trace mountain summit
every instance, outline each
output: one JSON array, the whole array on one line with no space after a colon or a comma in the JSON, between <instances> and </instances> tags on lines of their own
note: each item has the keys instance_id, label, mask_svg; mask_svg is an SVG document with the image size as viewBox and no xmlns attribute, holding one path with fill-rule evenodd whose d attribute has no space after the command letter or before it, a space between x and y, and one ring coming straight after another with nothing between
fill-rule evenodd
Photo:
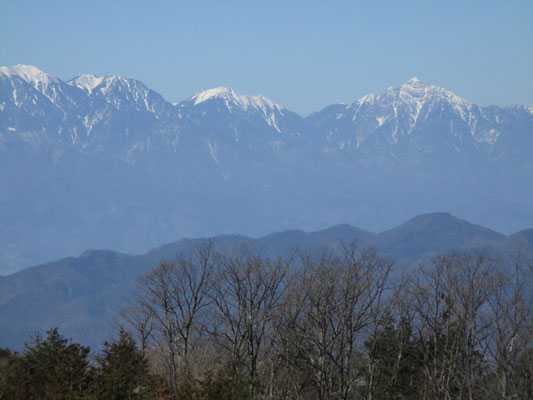
<instances>
[{"instance_id":1,"label":"mountain summit","mask_svg":"<svg viewBox=\"0 0 533 400\"><path fill-rule=\"evenodd\" d=\"M93 89L100 85L104 81L105 77L97 77L92 74L83 74L78 76L67 82L69 84L77 87L86 91L90 94L92 93Z\"/></svg>"},{"instance_id":2,"label":"mountain summit","mask_svg":"<svg viewBox=\"0 0 533 400\"><path fill-rule=\"evenodd\" d=\"M37 89L41 90L52 83L57 83L60 81L51 75L44 72L37 68L33 66L19 64L11 67L0 67L0 75L9 78L9 79L20 78L29 83Z\"/></svg>"},{"instance_id":3,"label":"mountain summit","mask_svg":"<svg viewBox=\"0 0 533 400\"><path fill-rule=\"evenodd\" d=\"M191 98L195 105L211 100L219 99L223 100L231 112L231 107L237 107L246 112L249 108L260 109L266 113L267 110L276 110L282 113L283 107L273 102L269 99L261 95L255 96L250 96L239 94L230 88L221 87L217 88L211 89L198 93Z\"/></svg>"},{"instance_id":4,"label":"mountain summit","mask_svg":"<svg viewBox=\"0 0 533 400\"><path fill-rule=\"evenodd\" d=\"M360 153L365 157L374 158L377 152L383 157L387 154L401 158L424 155L443 155L449 158L450 154L465 151L506 158L510 155L498 148L499 139L522 129L516 125L517 118L526 121L531 121L531 115L526 107L522 106L504 108L492 106L483 108L475 105L447 90L422 81L417 78L413 78L399 87L391 87L385 92L379 95L369 94L348 106L340 104L327 107L322 111L312 114L308 119L328 134L332 149L341 148ZM523 138L531 144L531 135ZM391 145L397 149L390 154L389 149Z\"/></svg>"},{"instance_id":5,"label":"mountain summit","mask_svg":"<svg viewBox=\"0 0 533 400\"><path fill-rule=\"evenodd\" d=\"M392 96L398 101L409 102L415 101L416 102L430 101L438 99L443 100L451 104L455 105L458 109L463 108L467 108L472 104L447 90L423 81L422 81L415 77L414 77L396 89L394 88L389 89L387 92L392 92Z\"/></svg>"}]
</instances>

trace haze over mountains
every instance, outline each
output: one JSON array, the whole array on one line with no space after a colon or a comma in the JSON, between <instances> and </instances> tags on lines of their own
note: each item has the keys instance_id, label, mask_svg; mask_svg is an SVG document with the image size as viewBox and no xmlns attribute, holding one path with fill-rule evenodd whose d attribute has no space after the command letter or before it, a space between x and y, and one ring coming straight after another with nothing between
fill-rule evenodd
<instances>
[{"instance_id":1,"label":"haze over mountains","mask_svg":"<svg viewBox=\"0 0 533 400\"><path fill-rule=\"evenodd\" d=\"M163 259L168 260L180 255L188 255L202 239L183 239L154 249L143 255L134 256L107 250L96 250L84 251L81 255L29 268L14 274L0 278L0 347L22 348L25 341L38 330L42 332L57 325L63 334L98 349L115 329L113 322L119 314L119 308L131 294L137 277L150 271ZM240 235L222 235L214 238L215 247L221 252L239 250L244 243L259 250L264 256L273 257L285 256L295 249L315 253L326 247L335 252L341 242L347 243L356 240L360 249L376 245L381 255L395 258L397 262L392 272L393 276L399 276L405 267L413 267L439 253L443 254L456 250L469 253L483 252L488 255L505 258L521 252L529 257L533 256L533 229L507 236L457 218L445 213L433 213L415 217L393 229L377 234L344 224L316 232L306 233L300 230L294 230L275 233L256 239Z\"/></svg>"},{"instance_id":2,"label":"haze over mountains","mask_svg":"<svg viewBox=\"0 0 533 400\"><path fill-rule=\"evenodd\" d=\"M88 248L104 248L139 254L155 246L184 237L207 236L224 233L237 233L254 236L292 228L314 230L345 222L373 231L382 231L424 212L445 211L507 234L533 227L533 106L478 107L448 91L415 78L380 95L368 95L350 105L334 104L305 118L261 96L245 96L227 88L210 89L174 105L136 79L113 76L82 75L65 82L32 66L0 67L0 275L31 265L79 253Z\"/></svg>"}]
</instances>

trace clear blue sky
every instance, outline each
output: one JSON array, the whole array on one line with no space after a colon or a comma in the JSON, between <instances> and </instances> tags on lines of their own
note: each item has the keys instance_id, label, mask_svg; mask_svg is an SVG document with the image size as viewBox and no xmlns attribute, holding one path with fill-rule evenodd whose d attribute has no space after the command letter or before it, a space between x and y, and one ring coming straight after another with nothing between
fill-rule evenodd
<instances>
[{"instance_id":1,"label":"clear blue sky","mask_svg":"<svg viewBox=\"0 0 533 400\"><path fill-rule=\"evenodd\" d=\"M380 93L390 86L398 86L413 76L446 88L479 105L533 104L533 0L479 1L398 1L253 1L158 1L2 0L0 7L0 65L29 64L66 80L80 73L113 74L135 77L162 94L169 101L181 101L199 91L218 86L227 86L246 94L263 94L288 108L305 115L332 103L343 102L349 103L370 92Z\"/></svg>"}]
</instances>

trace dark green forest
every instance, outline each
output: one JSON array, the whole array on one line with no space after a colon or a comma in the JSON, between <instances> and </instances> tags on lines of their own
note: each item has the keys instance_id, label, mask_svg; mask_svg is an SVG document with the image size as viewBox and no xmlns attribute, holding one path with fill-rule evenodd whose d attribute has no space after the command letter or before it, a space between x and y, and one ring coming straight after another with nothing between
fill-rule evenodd
<instances>
[{"instance_id":1,"label":"dark green forest","mask_svg":"<svg viewBox=\"0 0 533 400\"><path fill-rule=\"evenodd\" d=\"M361 249L353 244L340 246L338 251L295 252L284 258L270 259L254 248L246 247L232 253L219 253L211 241L198 246L192 255L161 262L149 273L138 279L136 288L124 307L116 312L117 332L96 355L90 348L67 339L55 328L29 339L23 352L0 349L0 399L317 399L420 400L485 399L533 399L533 262L520 254L505 261L485 254L452 253L436 256L429 262L401 270L392 259L381 257L375 249Z\"/></svg>"}]
</instances>

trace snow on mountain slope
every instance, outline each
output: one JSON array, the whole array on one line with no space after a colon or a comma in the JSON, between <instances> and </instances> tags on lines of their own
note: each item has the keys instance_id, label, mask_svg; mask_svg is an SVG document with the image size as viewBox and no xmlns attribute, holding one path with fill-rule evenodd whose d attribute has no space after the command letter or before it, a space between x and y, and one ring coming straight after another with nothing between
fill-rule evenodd
<instances>
[{"instance_id":1,"label":"snow on mountain slope","mask_svg":"<svg viewBox=\"0 0 533 400\"><path fill-rule=\"evenodd\" d=\"M0 67L0 76L4 76L8 78L20 78L32 85L36 89L44 94L47 92L48 87L54 84L59 84L60 80L53 76L40 70L33 66L19 64L11 67Z\"/></svg>"},{"instance_id":2,"label":"snow on mountain slope","mask_svg":"<svg viewBox=\"0 0 533 400\"><path fill-rule=\"evenodd\" d=\"M470 103L449 91L422 81L415 77L414 77L397 89L389 89L386 93L390 96L392 93L393 102L399 103L398 98L402 100L405 103L414 106L416 112L414 117L415 121L419 115L424 103L431 99L442 99L448 103L455 111L464 120L466 116L466 111L471 105Z\"/></svg>"},{"instance_id":3,"label":"snow on mountain slope","mask_svg":"<svg viewBox=\"0 0 533 400\"><path fill-rule=\"evenodd\" d=\"M486 153L494 146L500 135L512 129L518 111L495 107L479 108L449 91L414 78L396 88L391 87L383 94L367 95L350 105L333 105L304 119L263 96L246 96L224 87L203 91L180 103L174 105L167 102L157 93L135 79L111 75L97 77L91 74L80 75L66 83L34 67L18 65L13 67L1 67L0 77L10 80L23 80L51 101L51 105L30 97L20 88L2 90L2 97L9 97L13 106L20 107L24 102L25 112L31 114L40 130L87 151L104 146L111 140L119 157L159 146L174 152L181 138L195 131L195 135L206 135L217 140L231 137L237 142L255 137L249 145L253 147L253 141L268 141L273 152L280 148L288 137L307 136L307 142L322 137L316 145L328 152L382 153L398 147L392 152L414 152L431 153L436 149L446 148L457 152L466 147ZM523 107L523 114L532 116L531 107ZM3 128L18 131L20 127L9 124ZM3 101L0 106L3 110L9 102ZM270 135L279 135L279 139L268 139ZM55 128L50 132L50 120ZM428 137L428 132L439 133Z\"/></svg>"},{"instance_id":4,"label":"snow on mountain slope","mask_svg":"<svg viewBox=\"0 0 533 400\"><path fill-rule=\"evenodd\" d=\"M134 162L140 153L152 149L175 153L178 145L187 141L183 137L193 135L203 137L206 145L213 135L219 141L230 129L235 142L244 140L255 132L263 133L255 138L262 142L261 135L273 133L285 135L302 135L308 127L303 118L287 110L263 96L245 96L227 88L216 88L199 93L191 98L175 105L165 101L160 94L148 88L140 81L115 75L97 76L90 74L83 74L65 82L41 71L34 66L2 67L2 81L6 86L0 90L0 109L7 111L0 118L0 126L6 131L15 132L31 130L38 131L52 139L73 145L80 151L92 153L103 153ZM283 143L264 137L268 147L274 152ZM12 116L20 112L24 113L14 122ZM6 118L12 121L2 124L1 120ZM41 93L47 98L38 98Z\"/></svg>"},{"instance_id":5,"label":"snow on mountain slope","mask_svg":"<svg viewBox=\"0 0 533 400\"><path fill-rule=\"evenodd\" d=\"M131 252L184 236L237 232L254 235L294 227L310 230L338 223L352 223L379 231L410 216L437 210L447 211L506 232L533 226L533 187L530 183L533 171L533 106L479 107L446 90L413 78L400 86L376 95L367 95L352 104L335 104L305 118L262 96L246 96L226 87L206 90L174 105L138 80L112 75L80 75L66 82L27 65L0 69L0 267L29 254L34 262L77 252L81 248L108 247Z\"/></svg>"},{"instance_id":6,"label":"snow on mountain slope","mask_svg":"<svg viewBox=\"0 0 533 400\"><path fill-rule=\"evenodd\" d=\"M231 119L235 119L246 120L253 125L257 127L265 123L276 132L282 134L301 134L305 124L302 117L286 109L282 106L261 95L253 96L240 94L229 88L219 87L201 92L178 104L178 108L182 111L190 115L195 113L194 109L201 115L225 114Z\"/></svg>"},{"instance_id":7,"label":"snow on mountain slope","mask_svg":"<svg viewBox=\"0 0 533 400\"><path fill-rule=\"evenodd\" d=\"M436 155L449 158L451 154L465 152L479 157L508 158L521 151L519 146L509 153L508 146L497 145L498 139L503 134L503 142L511 141L518 129L526 142L531 140L526 133L533 124L532 108L523 106L482 108L472 104L449 91L414 78L399 87L391 87L381 94L369 94L350 105L333 105L304 119L263 96L242 95L232 89L220 87L203 91L180 103L172 104L137 80L114 75L100 77L85 73L65 82L34 67L18 65L0 68L0 109L4 111L0 117L0 127L6 132L37 131L51 140L73 145L78 151L120 159L132 163L155 152L178 157L176 153L191 154L190 145L208 154L219 168L225 159L232 159L236 153L249 159L276 153L297 145L300 153L322 153L322 157L335 157L344 154L393 166L398 161Z\"/></svg>"},{"instance_id":8,"label":"snow on mountain slope","mask_svg":"<svg viewBox=\"0 0 533 400\"><path fill-rule=\"evenodd\" d=\"M77 151L125 159L128 150L149 138L157 128L159 118L170 119L173 106L156 93L137 80L110 75L99 77L87 74L79 76L68 82L63 81L30 66L2 67L0 74L0 131L9 132L12 142L18 134L21 142L26 141L27 136L21 133L30 132L36 133L49 141L70 145Z\"/></svg>"},{"instance_id":9,"label":"snow on mountain slope","mask_svg":"<svg viewBox=\"0 0 533 400\"><path fill-rule=\"evenodd\" d=\"M230 88L219 87L219 88L210 89L199 93L193 96L192 99L195 105L214 98L223 99L231 112L231 107L238 107L244 111L246 111L250 108L261 110L264 114L268 111L276 110L281 113L283 113L283 107L275 103L269 99L261 95L255 96L251 96L239 94Z\"/></svg>"},{"instance_id":10,"label":"snow on mountain slope","mask_svg":"<svg viewBox=\"0 0 533 400\"><path fill-rule=\"evenodd\" d=\"M75 86L86 91L91 94L94 88L100 85L103 81L105 77L97 77L92 74L81 74L66 83Z\"/></svg>"},{"instance_id":11,"label":"snow on mountain slope","mask_svg":"<svg viewBox=\"0 0 533 400\"><path fill-rule=\"evenodd\" d=\"M18 65L11 67L0 67L0 81L2 85L0 92L2 99L2 105L11 101L15 107L29 109L29 107L33 107L30 113L35 115L41 113L40 107L53 106L65 113L70 112L75 108L80 101L80 97L83 97L83 93L76 88L70 88L66 83L59 79L32 66L22 65ZM34 96L37 94L43 95L46 99L39 96ZM30 101L27 96L33 97ZM65 115L65 119L69 117L69 115ZM11 90L6 88L11 87Z\"/></svg>"},{"instance_id":12,"label":"snow on mountain slope","mask_svg":"<svg viewBox=\"0 0 533 400\"><path fill-rule=\"evenodd\" d=\"M33 87L23 86L15 92L6 87L0 89L0 98L5 100L0 107L8 109L0 117L0 128L11 133L12 140L21 132L31 131L48 140L72 146L74 150L92 156L116 159L132 164L144 162L159 165L166 162L182 165L195 165L196 170L214 169L210 174L214 173L227 179L236 171L243 170L250 159L265 165L276 164L275 159L283 156L287 148L293 153L298 141L300 152L306 145L301 143L306 133L312 130L303 118L263 96L248 96L240 94L229 88L218 88L204 91L180 103L172 104L138 80L112 75L100 77L90 74L82 74L66 82L54 78L60 95L57 99L26 99L19 103L24 105L24 111L18 106L17 100L22 94L38 96ZM20 81L19 70L15 69L6 78L7 85ZM46 78L46 74L34 68L33 76ZM27 136L19 135L20 142L27 142ZM19 116L13 121L13 114ZM251 174L248 180L257 175ZM1 121L6 118L12 121Z\"/></svg>"},{"instance_id":13,"label":"snow on mountain slope","mask_svg":"<svg viewBox=\"0 0 533 400\"><path fill-rule=\"evenodd\" d=\"M394 123L393 137L397 134L408 134L412 133L418 121L432 108L437 105L447 105L465 122L467 111L471 106L467 101L446 90L421 81L417 78L413 78L398 88L391 87L384 93L379 95L369 94L350 105L345 105L332 116L325 109L310 116L310 120L321 122L329 119L334 120L348 119L354 122L367 118L374 120L372 126L375 130L388 122L389 124L397 120L405 119L403 127L400 121ZM404 132L400 132L399 128L407 128Z\"/></svg>"},{"instance_id":14,"label":"snow on mountain slope","mask_svg":"<svg viewBox=\"0 0 533 400\"><path fill-rule=\"evenodd\" d=\"M127 78L114 75L107 75L103 77L99 77L89 74L83 74L67 82L67 84L77 87L83 90L88 94L90 99L100 98L111 104L118 111L121 107L132 108L138 111L147 111L153 114L158 119L171 105L163 99L161 95L147 87L141 82L132 78Z\"/></svg>"},{"instance_id":15,"label":"snow on mountain slope","mask_svg":"<svg viewBox=\"0 0 533 400\"><path fill-rule=\"evenodd\" d=\"M417 78L413 78L399 87L391 87L380 95L370 94L349 105L333 105L309 116L308 121L317 125L326 137L327 147L332 150L376 154L391 151L396 154L419 153L431 153L447 150L452 152L473 151L486 155L497 142L499 136L509 131L517 119L512 107L504 108L492 106L484 108L474 105L449 91L422 81ZM533 127L533 119L521 117L529 127Z\"/></svg>"},{"instance_id":16,"label":"snow on mountain slope","mask_svg":"<svg viewBox=\"0 0 533 400\"><path fill-rule=\"evenodd\" d=\"M176 130L183 147L192 141L196 142L195 149L203 154L207 154L226 181L232 179L241 174L250 185L254 180L261 181L271 173L262 169L278 169L284 160L295 160L306 154L308 134L314 130L302 117L263 96L250 96L241 94L229 88L214 88L199 93L174 106L179 120L175 125L180 127ZM251 163L263 166L255 171L247 167ZM164 131L169 132L171 128ZM246 177L244 171L248 172Z\"/></svg>"}]
</instances>

